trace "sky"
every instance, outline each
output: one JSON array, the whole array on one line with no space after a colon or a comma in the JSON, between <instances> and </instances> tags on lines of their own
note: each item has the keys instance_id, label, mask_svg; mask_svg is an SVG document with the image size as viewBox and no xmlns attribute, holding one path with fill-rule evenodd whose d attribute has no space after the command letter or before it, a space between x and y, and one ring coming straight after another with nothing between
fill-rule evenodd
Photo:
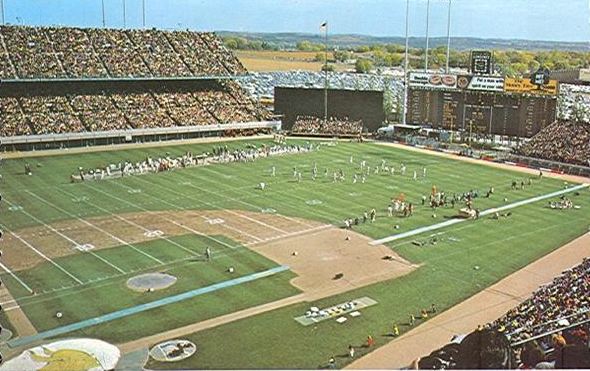
<instances>
[{"instance_id":1,"label":"sky","mask_svg":"<svg viewBox=\"0 0 590 371\"><path fill-rule=\"evenodd\" d=\"M4 23L34 25L60 25L90 27L101 27L103 23L102 12L102 1L105 5L105 23L107 27L120 28L142 28L142 3L145 1L146 26L167 29L186 28L203 31L287 32L320 33L319 26L324 20L328 21L329 33L344 34L360 34L378 36L403 36L405 32L405 20L406 0L4 0L0 0L3 5ZM590 0L452 0L451 36L490 38L590 42ZM430 36L446 36L448 0L430 0ZM410 0L410 36L421 36L425 34L427 0ZM125 4L125 23L123 15L123 4Z\"/></svg>"}]
</instances>

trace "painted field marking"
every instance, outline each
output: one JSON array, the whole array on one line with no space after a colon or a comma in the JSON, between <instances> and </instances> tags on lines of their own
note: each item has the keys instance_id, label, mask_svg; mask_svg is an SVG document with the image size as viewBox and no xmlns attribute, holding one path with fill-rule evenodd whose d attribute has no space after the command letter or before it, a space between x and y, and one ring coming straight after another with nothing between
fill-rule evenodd
<instances>
[{"instance_id":1,"label":"painted field marking","mask_svg":"<svg viewBox=\"0 0 590 371\"><path fill-rule=\"evenodd\" d=\"M12 205L7 209L12 212L19 211L23 210L23 207L19 205L14 205L14 204Z\"/></svg>"},{"instance_id":2,"label":"painted field marking","mask_svg":"<svg viewBox=\"0 0 590 371\"><path fill-rule=\"evenodd\" d=\"M35 292L24 282L18 277L6 266L0 262L0 267L11 276L28 291L31 293Z\"/></svg>"},{"instance_id":3,"label":"painted field marking","mask_svg":"<svg viewBox=\"0 0 590 371\"><path fill-rule=\"evenodd\" d=\"M91 202L86 202L90 205L109 214L114 217L127 223L135 226L143 230L147 233L151 233L155 232L146 228L139 224L115 214L104 208ZM188 252L193 256L199 256L201 255L172 240L162 236L165 234L161 231L158 232L162 233L158 237ZM100 190L89 185L88 187L96 191L118 200L128 202L121 199L113 196L106 192Z\"/></svg>"},{"instance_id":4,"label":"painted field marking","mask_svg":"<svg viewBox=\"0 0 590 371\"><path fill-rule=\"evenodd\" d=\"M5 226L2 225L2 228L8 232L13 236L32 250L44 259L49 262L67 275L75 281L80 284L84 283L60 265L51 259L43 253L28 242L15 233L10 230Z\"/></svg>"},{"instance_id":5,"label":"painted field marking","mask_svg":"<svg viewBox=\"0 0 590 371\"><path fill-rule=\"evenodd\" d=\"M207 224L208 222L211 226L212 225L224 224L226 222L223 219L219 218L216 218L212 219L207 219Z\"/></svg>"},{"instance_id":6,"label":"painted field marking","mask_svg":"<svg viewBox=\"0 0 590 371\"><path fill-rule=\"evenodd\" d=\"M75 250L76 249L83 252L87 252L94 249L95 247L94 245L90 244L85 244L81 245L75 246Z\"/></svg>"},{"instance_id":7,"label":"painted field marking","mask_svg":"<svg viewBox=\"0 0 590 371\"><path fill-rule=\"evenodd\" d=\"M80 244L51 226L46 223L28 212L23 210L24 213L39 224L44 226L71 243L75 246L80 245ZM121 273L125 273L125 272L105 259L94 253L90 251L87 253L90 254ZM12 205L7 199L6 202ZM29 190L25 192L31 193Z\"/></svg>"},{"instance_id":8,"label":"painted field marking","mask_svg":"<svg viewBox=\"0 0 590 371\"><path fill-rule=\"evenodd\" d=\"M101 232L121 244L129 247L141 254L161 264L164 264L164 262L157 258L139 249L132 244L131 244L103 229L63 209L44 199L32 192L26 191L29 194L51 207L52 207L69 216L96 230ZM122 270L104 259L105 262L122 273L126 273ZM98 257L99 256L89 251L92 254Z\"/></svg>"},{"instance_id":9,"label":"painted field marking","mask_svg":"<svg viewBox=\"0 0 590 371\"><path fill-rule=\"evenodd\" d=\"M242 203L242 204L247 205L251 207L258 208L255 204L250 203L238 198L230 197L222 193L210 192L211 193L227 198L230 200ZM295 223L308 226L312 226L311 225L302 221L283 215L279 215L280 217ZM223 175L223 174L214 170L210 168L204 168L204 170L212 172L216 174ZM235 188L231 187L230 191L234 192L240 189L239 187ZM209 180L204 178L198 177L194 174L190 176L196 177L201 180Z\"/></svg>"},{"instance_id":10,"label":"painted field marking","mask_svg":"<svg viewBox=\"0 0 590 371\"><path fill-rule=\"evenodd\" d=\"M550 198L573 192L588 187L590 184L582 184L576 186L547 194L523 200L510 204L495 208L488 209L481 212L479 216L484 216L498 212L514 208ZM422 227L409 231L370 242L371 245L378 245L416 235L426 232L436 230L467 221L469 219L452 219L436 224Z\"/></svg>"},{"instance_id":11,"label":"painted field marking","mask_svg":"<svg viewBox=\"0 0 590 371\"><path fill-rule=\"evenodd\" d=\"M212 292L246 283L287 271L290 267L282 265L260 272L221 282L176 295L167 297L161 299L116 311L100 316L56 328L33 335L14 339L9 341L8 344L11 348L27 345L37 341L93 326L129 316L171 304L187 300L198 296Z\"/></svg>"},{"instance_id":12,"label":"painted field marking","mask_svg":"<svg viewBox=\"0 0 590 371\"><path fill-rule=\"evenodd\" d=\"M220 244L234 249L237 248L213 237L207 235L190 228L179 223L170 218L162 217L163 219L168 221L184 229L203 237L207 238ZM91 188L111 198L118 200L127 204L135 208L143 211L149 213L153 213L153 212L145 208L127 200L118 197L111 194L87 185ZM166 203L178 210L183 210L182 208L169 202L159 199L147 193L143 195L145 195L160 202ZM193 254L199 256L201 255L181 245L175 244L178 246ZM241 234L245 232L240 231ZM173 243L175 241L169 240ZM120 185L122 187L126 186Z\"/></svg>"},{"instance_id":13,"label":"painted field marking","mask_svg":"<svg viewBox=\"0 0 590 371\"><path fill-rule=\"evenodd\" d=\"M160 230L152 230L144 232L144 236L145 236L149 238L156 238L161 237L165 234Z\"/></svg>"}]
</instances>

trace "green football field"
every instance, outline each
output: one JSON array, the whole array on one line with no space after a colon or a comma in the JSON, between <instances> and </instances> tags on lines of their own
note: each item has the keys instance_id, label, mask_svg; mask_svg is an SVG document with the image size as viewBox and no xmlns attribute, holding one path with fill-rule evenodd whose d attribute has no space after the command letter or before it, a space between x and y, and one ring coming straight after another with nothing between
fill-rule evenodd
<instances>
[{"instance_id":1,"label":"green football field","mask_svg":"<svg viewBox=\"0 0 590 371\"><path fill-rule=\"evenodd\" d=\"M492 186L496 192L489 198L477 198L474 205L482 211L562 190L566 186L562 180L535 177L524 189L511 190L511 182L528 179L521 173L378 145L341 142L334 146L323 145L318 151L265 158L247 163L220 164L162 173L83 183L69 183L69 177L78 167L93 168L112 163L143 160L146 156L181 155L189 150L196 154L211 151L216 144L197 144L9 160L2 160L0 229L4 231L4 243L14 245L3 254L4 273L0 277L14 299L1 303L6 310L22 309L38 333L275 268L279 265L226 236L186 232L132 243L127 236L110 228L109 220L132 229L145 228L145 219L131 219L131 215L165 211L169 221L180 223L180 214L196 210L238 210L253 215L270 213L340 226L345 218L358 216L374 207L377 211L377 221L353 227L357 231L376 240L447 220L458 210L447 207L437 210L435 219L431 208L421 205L421 196L430 194L433 185L449 194L478 190L481 196ZM148 363L149 368L318 368L332 355L345 354L348 344L359 345L371 333L379 346L393 339L388 336L393 321L405 332L408 315L436 303L441 312L589 230L590 194L587 188L567 194L580 208L566 211L549 210L546 199L510 209L511 217L495 220L487 217L387 243L398 255L421 266L411 274L310 303L296 304L189 335L198 347L197 355L179 363ZM296 275L286 271L64 334L63 337L92 336L118 344L298 294L299 290L288 283ZM330 320L306 328L292 320L313 305L322 308L363 296L374 298L379 304L363 310L363 316L342 326ZM179 280L168 289L147 294L129 290L125 285L128 278L146 272L167 272ZM83 251L73 249L88 238L75 232L81 226L92 227L98 239L118 240L112 247ZM414 217L387 217L388 201L402 194L416 206ZM350 180L363 160L374 169L384 161L398 170L395 175L371 172L364 184ZM271 143L263 140L227 142L230 149ZM331 173L340 169L347 175L344 182L333 182ZM209 262L202 256L206 247L212 247L213 259ZM33 176L25 175L23 169L26 162L31 164ZM293 167L302 173L301 183L293 179ZM28 258L40 260L33 267L21 263ZM336 357L339 368L350 360L345 357ZM315 163L319 174L315 181L310 174ZM405 175L398 174L401 162L408 168ZM268 185L263 192L255 188L262 181ZM3 313L1 325L12 327ZM248 223L263 223L254 215ZM229 265L237 270L233 275L227 272ZM252 243L264 238L252 235ZM277 175L271 176L271 167L275 166ZM63 249L56 253L55 246L68 246ZM420 247L412 242L426 242ZM437 244L430 243L436 234Z\"/></svg>"}]
</instances>

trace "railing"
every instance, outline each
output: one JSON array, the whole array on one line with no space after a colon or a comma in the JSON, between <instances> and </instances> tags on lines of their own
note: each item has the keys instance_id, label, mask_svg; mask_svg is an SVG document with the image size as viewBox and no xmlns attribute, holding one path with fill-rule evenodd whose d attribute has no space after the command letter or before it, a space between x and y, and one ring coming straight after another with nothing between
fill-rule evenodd
<instances>
[{"instance_id":1,"label":"railing","mask_svg":"<svg viewBox=\"0 0 590 371\"><path fill-rule=\"evenodd\" d=\"M258 129L265 129L280 128L281 121L262 121L260 122L234 123L191 126L183 126L160 128L130 129L126 130L101 131L74 133L35 135L0 137L0 145L30 144L41 143L61 142L85 140L113 138L130 138L144 136L182 134L205 132L219 132L229 130Z\"/></svg>"}]
</instances>

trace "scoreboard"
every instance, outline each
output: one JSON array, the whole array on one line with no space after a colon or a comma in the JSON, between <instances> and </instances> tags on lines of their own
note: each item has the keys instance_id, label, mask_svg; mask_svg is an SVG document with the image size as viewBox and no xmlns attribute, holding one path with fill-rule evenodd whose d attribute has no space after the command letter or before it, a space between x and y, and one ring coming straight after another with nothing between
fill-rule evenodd
<instances>
[{"instance_id":1,"label":"scoreboard","mask_svg":"<svg viewBox=\"0 0 590 371\"><path fill-rule=\"evenodd\" d=\"M411 79L408 91L408 107L406 121L410 124L428 125L436 129L459 131L470 131L475 134L500 135L519 137L532 137L543 128L554 122L556 118L557 99L556 95L550 94L505 93L500 87L489 84L479 89L467 89L467 83L463 84L465 88L461 89L461 77L457 85L451 85L451 79L447 78L448 86L427 86L423 83L412 86Z\"/></svg>"}]
</instances>

